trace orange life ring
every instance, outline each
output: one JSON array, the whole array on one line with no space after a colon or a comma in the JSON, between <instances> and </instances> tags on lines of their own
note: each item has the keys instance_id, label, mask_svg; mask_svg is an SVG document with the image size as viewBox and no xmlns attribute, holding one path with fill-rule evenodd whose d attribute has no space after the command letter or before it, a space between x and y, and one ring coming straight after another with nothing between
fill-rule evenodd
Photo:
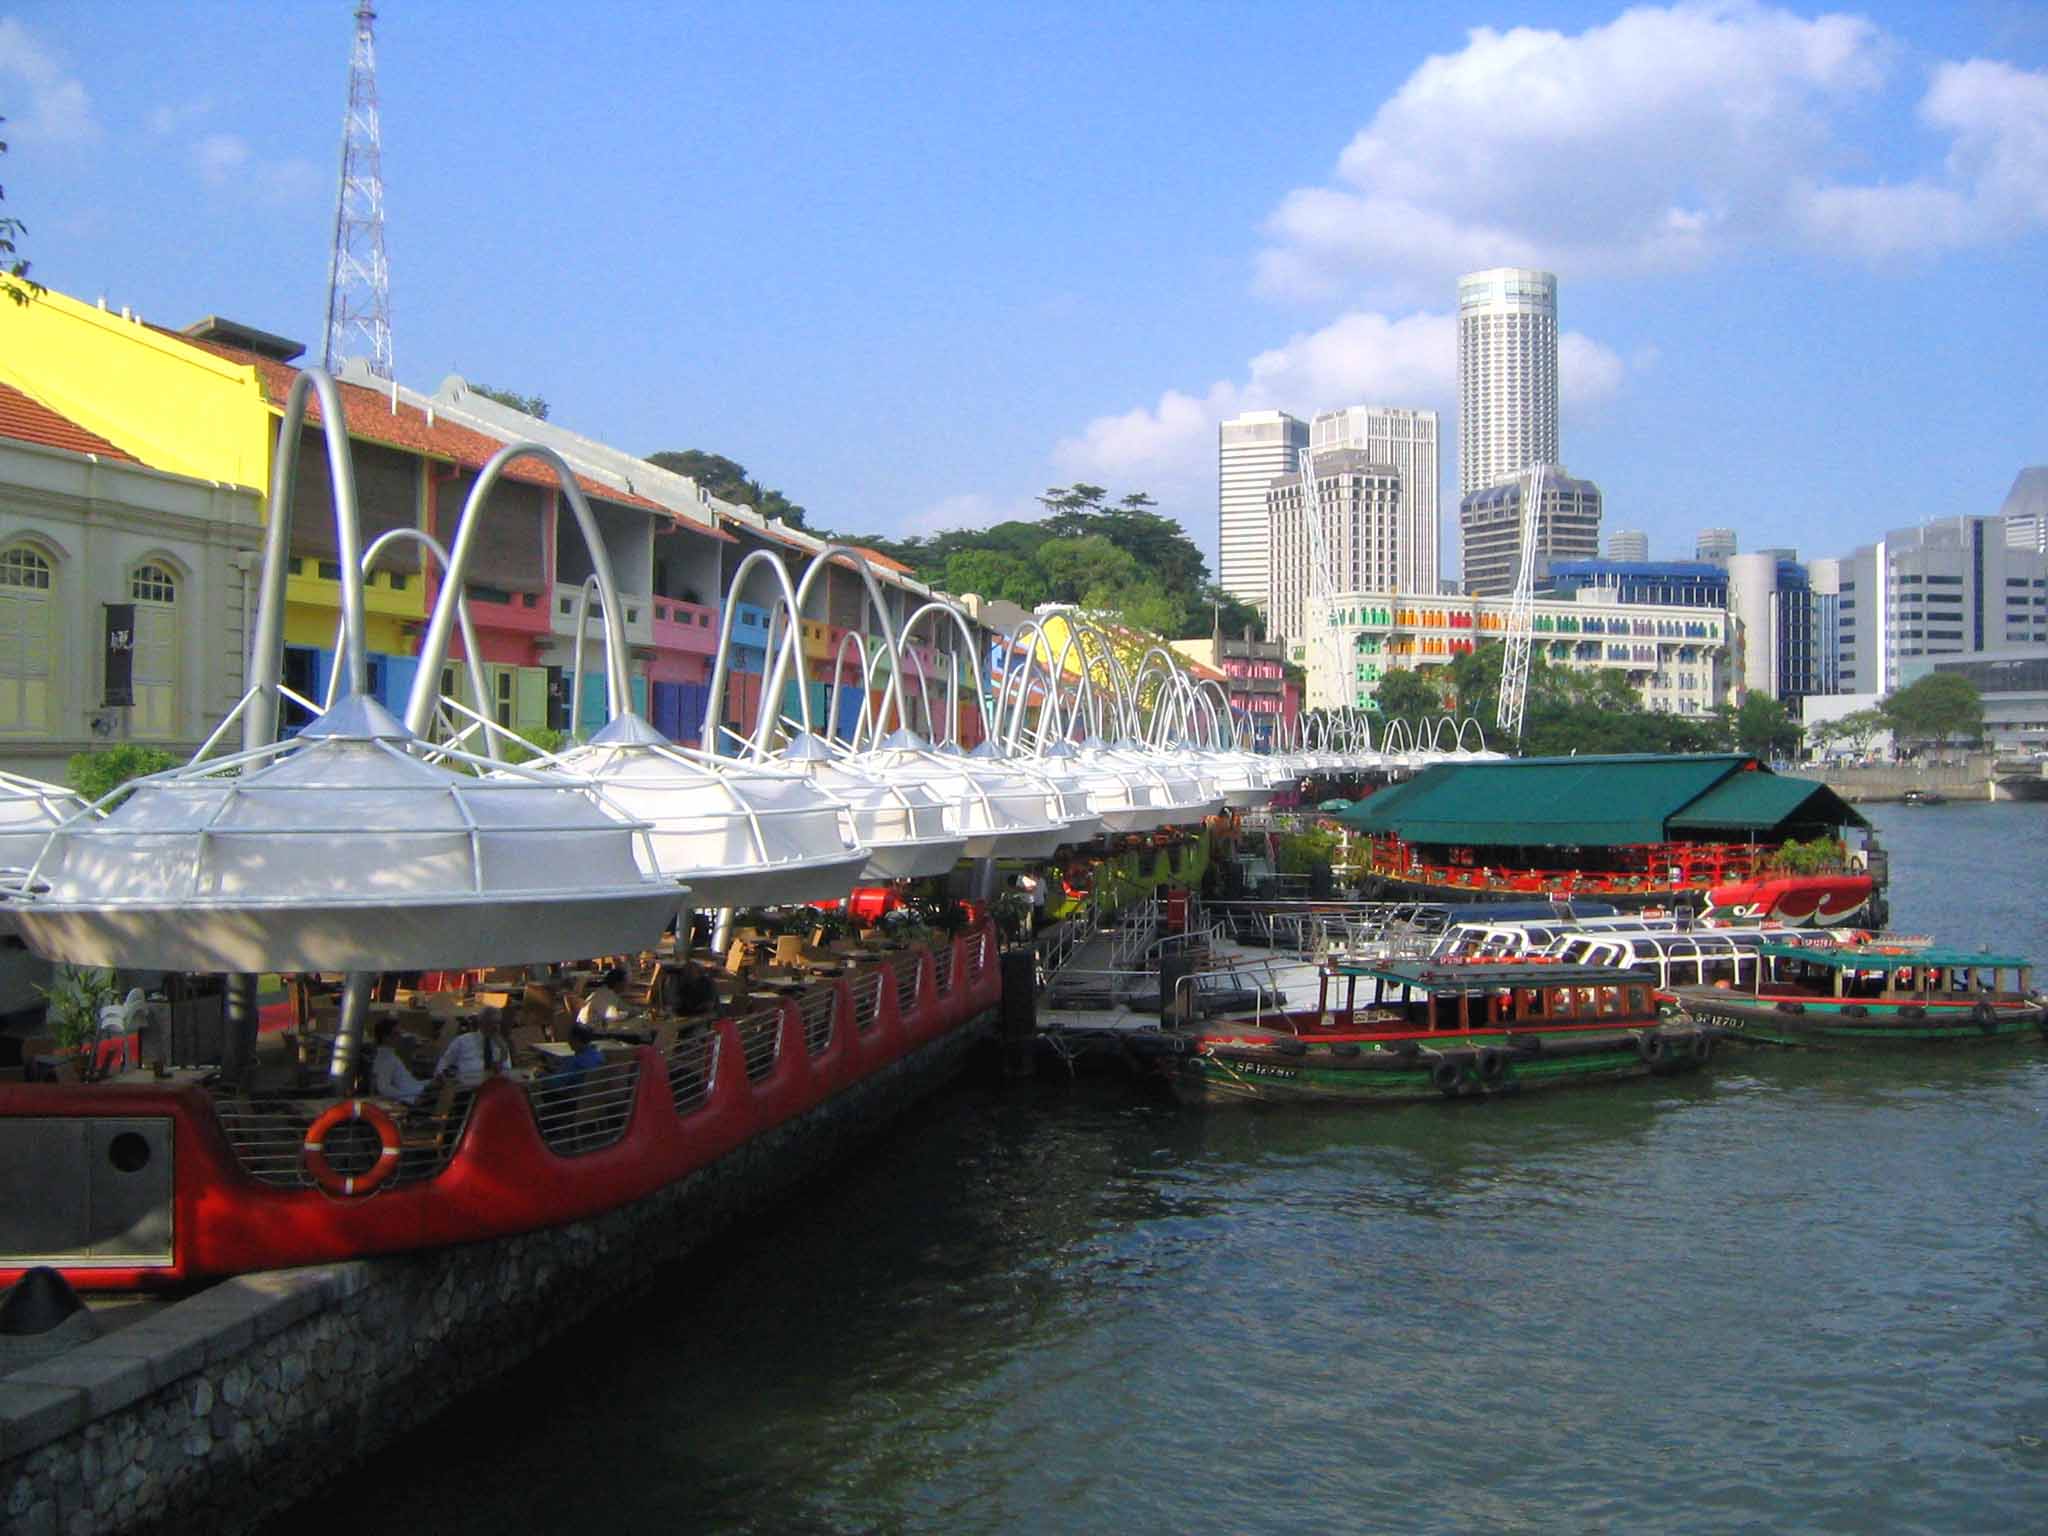
<instances>
[{"instance_id":1,"label":"orange life ring","mask_svg":"<svg viewBox=\"0 0 2048 1536\"><path fill-rule=\"evenodd\" d=\"M317 1186L331 1195L350 1196L369 1194L382 1185L396 1170L402 1141L395 1121L381 1106L369 1100L353 1099L333 1104L310 1125L302 1147L305 1167ZM363 1174L345 1177L336 1171L325 1155L324 1144L327 1134L343 1122L364 1120L376 1131L382 1148L376 1162Z\"/></svg>"}]
</instances>

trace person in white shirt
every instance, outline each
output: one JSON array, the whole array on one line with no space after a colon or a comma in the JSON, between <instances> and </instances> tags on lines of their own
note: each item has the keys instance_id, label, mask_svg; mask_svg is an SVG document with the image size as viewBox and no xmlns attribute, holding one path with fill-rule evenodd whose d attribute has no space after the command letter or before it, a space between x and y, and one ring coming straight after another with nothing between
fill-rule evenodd
<instances>
[{"instance_id":1,"label":"person in white shirt","mask_svg":"<svg viewBox=\"0 0 2048 1536\"><path fill-rule=\"evenodd\" d=\"M626 1012L616 990L627 978L622 968L613 968L604 974L586 998L574 1022L592 1029L602 1029L624 1017Z\"/></svg>"},{"instance_id":2,"label":"person in white shirt","mask_svg":"<svg viewBox=\"0 0 2048 1536\"><path fill-rule=\"evenodd\" d=\"M429 1085L412 1074L391 1041L397 1027L397 1021L389 1016L379 1020L375 1027L376 1050L372 1067L372 1091L374 1096L407 1105L416 1105Z\"/></svg>"},{"instance_id":3,"label":"person in white shirt","mask_svg":"<svg viewBox=\"0 0 2048 1536\"><path fill-rule=\"evenodd\" d=\"M502 1033L502 1015L499 1009L485 1008L479 1016L476 1029L462 1031L448 1045L437 1062L435 1075L437 1079L453 1077L461 1088L473 1090L479 1086L487 1075L502 1070L509 1064L510 1052Z\"/></svg>"}]
</instances>

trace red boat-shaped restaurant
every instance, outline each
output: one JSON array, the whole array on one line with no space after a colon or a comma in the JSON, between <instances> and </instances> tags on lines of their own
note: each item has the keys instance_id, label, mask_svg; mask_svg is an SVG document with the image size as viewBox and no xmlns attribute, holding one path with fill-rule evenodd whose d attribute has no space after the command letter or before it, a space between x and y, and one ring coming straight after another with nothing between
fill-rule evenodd
<instances>
[{"instance_id":1,"label":"red boat-shaped restaurant","mask_svg":"<svg viewBox=\"0 0 2048 1536\"><path fill-rule=\"evenodd\" d=\"M620 1025L647 1043L604 1042L604 1062L570 1078L516 1064L467 1093L449 1083L416 1106L372 1098L327 1101L286 1091L225 1095L193 1082L152 1082L146 1072L98 1085L0 1085L0 1142L11 1166L27 1175L65 1151L88 1173L37 1231L22 1224L39 1202L14 1202L0 1284L11 1284L30 1264L51 1263L80 1289L168 1288L235 1273L430 1247L557 1225L633 1202L684 1177L993 1009L1000 993L993 931L984 924L931 948L838 959L838 965L787 980L760 979L730 1007L687 1018L647 1011ZM520 1019L560 1007L554 989L538 983L498 994ZM545 1040L518 1041L515 1062L567 1051Z\"/></svg>"},{"instance_id":2,"label":"red boat-shaped restaurant","mask_svg":"<svg viewBox=\"0 0 2048 1536\"><path fill-rule=\"evenodd\" d=\"M1375 793L1336 818L1370 837L1366 894L1387 900L1524 901L1535 897L1599 899L1627 909L1684 907L1727 922L1880 926L1886 862L1862 814L1821 782L1773 773L1761 760L1742 754L1519 759L1440 763ZM1864 835L1860 849L1848 846L1851 831Z\"/></svg>"},{"instance_id":3,"label":"red boat-shaped restaurant","mask_svg":"<svg viewBox=\"0 0 2048 1536\"><path fill-rule=\"evenodd\" d=\"M1318 1009L1193 1027L1180 1032L1185 1052L1167 1066L1176 1095L1189 1103L1376 1104L1496 1095L1693 1069L1707 1062L1722 1031L1712 1023L1660 1014L1653 978L1641 972L1523 960L1452 962L1404 959L1324 967Z\"/></svg>"}]
</instances>

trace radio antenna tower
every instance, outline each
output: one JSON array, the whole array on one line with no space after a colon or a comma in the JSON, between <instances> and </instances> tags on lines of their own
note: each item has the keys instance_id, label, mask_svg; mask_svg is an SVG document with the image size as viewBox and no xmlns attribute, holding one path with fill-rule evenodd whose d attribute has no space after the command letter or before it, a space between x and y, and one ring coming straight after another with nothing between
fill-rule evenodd
<instances>
[{"instance_id":1,"label":"radio antenna tower","mask_svg":"<svg viewBox=\"0 0 2048 1536\"><path fill-rule=\"evenodd\" d=\"M331 254L323 369L333 374L348 356L365 357L372 375L388 380L394 377L389 307L389 275L385 252L379 111L376 88L373 29L376 13L370 0L357 0L334 240Z\"/></svg>"}]
</instances>

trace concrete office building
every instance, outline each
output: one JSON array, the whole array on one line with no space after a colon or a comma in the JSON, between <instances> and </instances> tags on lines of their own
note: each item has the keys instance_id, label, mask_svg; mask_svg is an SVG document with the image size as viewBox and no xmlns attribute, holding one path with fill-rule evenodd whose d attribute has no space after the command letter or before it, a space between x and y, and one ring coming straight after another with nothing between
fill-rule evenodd
<instances>
[{"instance_id":1,"label":"concrete office building","mask_svg":"<svg viewBox=\"0 0 2048 1536\"><path fill-rule=\"evenodd\" d=\"M2012 547L2048 552L2048 466L2035 466L2021 470L2001 508L2000 515L2004 519L2007 543Z\"/></svg>"},{"instance_id":2,"label":"concrete office building","mask_svg":"<svg viewBox=\"0 0 2048 1536\"><path fill-rule=\"evenodd\" d=\"M1519 574L1523 481L1517 480L1481 488L1464 496L1460 504L1463 591L1475 595L1506 595L1512 592ZM1594 559L1599 553L1601 493L1592 482L1572 478L1559 466L1548 471L1538 518L1534 555L1539 575L1547 562Z\"/></svg>"},{"instance_id":3,"label":"concrete office building","mask_svg":"<svg viewBox=\"0 0 2048 1536\"><path fill-rule=\"evenodd\" d=\"M1737 536L1735 530L1723 527L1709 527L1700 530L1697 537L1695 556L1697 560L1724 563L1737 552Z\"/></svg>"},{"instance_id":4,"label":"concrete office building","mask_svg":"<svg viewBox=\"0 0 2048 1536\"><path fill-rule=\"evenodd\" d=\"M1458 367L1461 496L1505 480L1533 465L1559 462L1557 282L1552 273L1518 268L1497 268L1465 275L1459 279Z\"/></svg>"},{"instance_id":5,"label":"concrete office building","mask_svg":"<svg viewBox=\"0 0 2048 1536\"><path fill-rule=\"evenodd\" d=\"M1807 571L1791 550L1771 550L1732 555L1726 562L1734 682L1740 694L1760 691L1788 704L1808 695L1823 692L1824 621L1832 621L1835 611L1832 599L1816 593Z\"/></svg>"},{"instance_id":6,"label":"concrete office building","mask_svg":"<svg viewBox=\"0 0 2048 1536\"><path fill-rule=\"evenodd\" d=\"M1372 406L1356 406L1317 414L1311 421L1310 445L1319 454L1327 450L1358 450L1375 464L1392 466L1400 476L1399 514L1393 547L1396 581L1401 591L1434 591L1440 583L1439 421L1436 411Z\"/></svg>"},{"instance_id":7,"label":"concrete office building","mask_svg":"<svg viewBox=\"0 0 2048 1536\"><path fill-rule=\"evenodd\" d=\"M1299 452L1309 444L1307 424L1279 410L1248 412L1222 422L1219 428L1219 585L1239 601L1262 607L1267 601L1270 563L1267 488L1272 479L1299 470Z\"/></svg>"},{"instance_id":8,"label":"concrete office building","mask_svg":"<svg viewBox=\"0 0 2048 1536\"><path fill-rule=\"evenodd\" d=\"M1649 558L1649 544L1647 532L1637 530L1616 530L1608 535L1606 553L1609 560L1628 562L1647 562Z\"/></svg>"},{"instance_id":9,"label":"concrete office building","mask_svg":"<svg viewBox=\"0 0 2048 1536\"><path fill-rule=\"evenodd\" d=\"M1315 508L1309 513L1300 471L1278 478L1268 489L1271 560L1267 605L1269 635L1298 639L1308 634L1316 550L1307 517L1317 517L1329 590L1397 590L1393 578L1403 517L1401 472L1355 449L1315 453Z\"/></svg>"},{"instance_id":10,"label":"concrete office building","mask_svg":"<svg viewBox=\"0 0 2048 1536\"><path fill-rule=\"evenodd\" d=\"M2048 555L2008 546L2001 518L1964 516L1888 532L1885 538L1833 563L1831 574L1837 593L1835 632L1839 692L1884 695L1902 685L1904 663L1912 659L2005 649L2048 640Z\"/></svg>"}]
</instances>

